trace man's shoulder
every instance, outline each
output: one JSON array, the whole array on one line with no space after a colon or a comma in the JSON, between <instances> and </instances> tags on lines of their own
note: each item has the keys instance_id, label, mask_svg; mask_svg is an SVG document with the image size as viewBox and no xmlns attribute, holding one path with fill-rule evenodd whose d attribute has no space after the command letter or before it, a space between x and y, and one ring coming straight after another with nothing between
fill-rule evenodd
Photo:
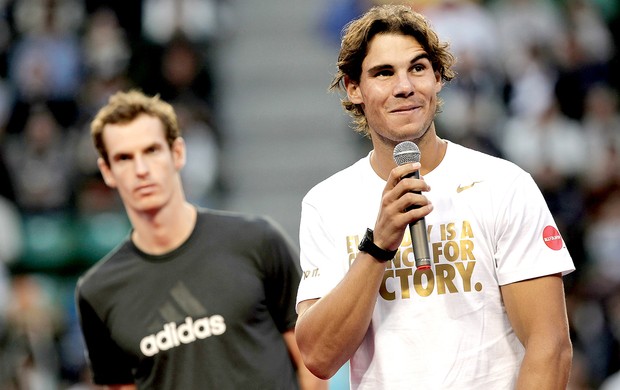
<instances>
[{"instance_id":1,"label":"man's shoulder","mask_svg":"<svg viewBox=\"0 0 620 390\"><path fill-rule=\"evenodd\" d=\"M208 224L211 226L215 225L221 228L231 227L235 228L238 226L259 225L272 224L273 222L268 216L264 215L240 212L240 211L217 209L211 209L199 208L198 213L199 223Z\"/></svg>"},{"instance_id":2,"label":"man's shoulder","mask_svg":"<svg viewBox=\"0 0 620 390\"><path fill-rule=\"evenodd\" d=\"M479 161L483 163L487 163L491 162L501 164L512 164L512 163L499 156L496 156L483 151L478 150L461 144L449 141L449 149L448 149L451 153L456 154L459 158L466 157L475 161Z\"/></svg>"},{"instance_id":3,"label":"man's shoulder","mask_svg":"<svg viewBox=\"0 0 620 390\"><path fill-rule=\"evenodd\" d=\"M360 159L354 163L336 172L314 185L306 194L304 199L312 199L321 198L325 196L332 198L336 197L340 195L349 197L352 186L361 184L361 182L367 179L368 174L371 170L368 156Z\"/></svg>"},{"instance_id":4,"label":"man's shoulder","mask_svg":"<svg viewBox=\"0 0 620 390\"><path fill-rule=\"evenodd\" d=\"M256 239L258 235L262 237L283 234L282 226L269 216L229 210L198 208L199 221L203 233L215 234L221 239L225 239L225 237L234 237L237 241L244 237L248 239Z\"/></svg>"},{"instance_id":5,"label":"man's shoulder","mask_svg":"<svg viewBox=\"0 0 620 390\"><path fill-rule=\"evenodd\" d=\"M96 291L101 282L109 280L109 275L117 273L117 269L121 262L127 261L131 255L129 239L126 239L113 249L104 257L94 264L81 275L78 279L76 286L77 291L84 293L87 291Z\"/></svg>"},{"instance_id":6,"label":"man's shoulder","mask_svg":"<svg viewBox=\"0 0 620 390\"><path fill-rule=\"evenodd\" d=\"M502 157L493 155L455 143L450 143L449 149L451 154L449 159L453 164L457 165L466 170L484 172L488 174L502 178L512 177L527 174L523 169L514 163Z\"/></svg>"}]
</instances>

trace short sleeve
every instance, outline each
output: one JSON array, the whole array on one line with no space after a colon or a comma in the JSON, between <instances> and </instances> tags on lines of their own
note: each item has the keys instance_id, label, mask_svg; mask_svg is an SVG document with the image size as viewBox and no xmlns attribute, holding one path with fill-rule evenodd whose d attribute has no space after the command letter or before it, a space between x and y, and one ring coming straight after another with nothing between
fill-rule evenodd
<instances>
[{"instance_id":1,"label":"short sleeve","mask_svg":"<svg viewBox=\"0 0 620 390\"><path fill-rule=\"evenodd\" d=\"M530 175L523 171L510 183L503 189L505 196L499 204L498 216L496 230L496 243L495 254L499 284L503 285L514 282L557 273L566 274L572 272L575 268L571 257L550 211L541 192Z\"/></svg>"},{"instance_id":2,"label":"short sleeve","mask_svg":"<svg viewBox=\"0 0 620 390\"><path fill-rule=\"evenodd\" d=\"M300 264L302 272L302 279L298 290L297 303L306 300L320 298L333 289L347 273L351 258L347 258L347 253L337 249L344 248L346 243L343 237L343 242L339 245L335 242L334 234L328 229L328 225L317 209L308 201L303 201L302 206L302 211L300 225Z\"/></svg>"},{"instance_id":3,"label":"short sleeve","mask_svg":"<svg viewBox=\"0 0 620 390\"><path fill-rule=\"evenodd\" d=\"M79 284L76 290L76 298L80 324L86 347L87 358L91 369L94 383L99 385L118 384L125 384L134 383L129 357L125 354L111 338L109 332L106 327L87 300L81 295Z\"/></svg>"},{"instance_id":4,"label":"short sleeve","mask_svg":"<svg viewBox=\"0 0 620 390\"><path fill-rule=\"evenodd\" d=\"M274 221L268 220L267 235L264 244L264 253L265 289L268 308L278 329L282 333L295 326L297 318L295 307L295 300L297 288L300 280L300 271L298 263L299 252L290 239Z\"/></svg>"}]
</instances>

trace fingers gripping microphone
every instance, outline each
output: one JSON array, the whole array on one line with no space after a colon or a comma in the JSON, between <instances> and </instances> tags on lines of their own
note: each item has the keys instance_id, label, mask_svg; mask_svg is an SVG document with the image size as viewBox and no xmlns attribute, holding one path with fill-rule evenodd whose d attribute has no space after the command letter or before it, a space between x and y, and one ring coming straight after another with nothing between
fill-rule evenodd
<instances>
[{"instance_id":1,"label":"fingers gripping microphone","mask_svg":"<svg viewBox=\"0 0 620 390\"><path fill-rule=\"evenodd\" d=\"M415 260L416 269L429 269L431 266L425 219L421 218L413 223L409 224L410 233L412 241ZM417 145L413 142L409 141L399 143L394 149L393 158L398 166L410 163L419 162L421 154ZM417 171L405 177L410 177L419 178L419 172ZM420 206L412 206L412 208L416 208Z\"/></svg>"}]
</instances>

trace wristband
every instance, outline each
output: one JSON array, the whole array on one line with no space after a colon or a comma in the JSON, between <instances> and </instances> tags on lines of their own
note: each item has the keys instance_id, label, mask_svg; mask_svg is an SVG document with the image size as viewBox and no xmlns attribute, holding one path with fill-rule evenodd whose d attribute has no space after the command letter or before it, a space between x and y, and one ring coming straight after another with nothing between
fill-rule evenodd
<instances>
[{"instance_id":1,"label":"wristband","mask_svg":"<svg viewBox=\"0 0 620 390\"><path fill-rule=\"evenodd\" d=\"M366 232L358 247L358 250L368 253L376 259L382 262L386 262L393 259L395 257L397 250L389 251L390 250L385 250L379 247L374 243L373 230L367 228Z\"/></svg>"}]
</instances>

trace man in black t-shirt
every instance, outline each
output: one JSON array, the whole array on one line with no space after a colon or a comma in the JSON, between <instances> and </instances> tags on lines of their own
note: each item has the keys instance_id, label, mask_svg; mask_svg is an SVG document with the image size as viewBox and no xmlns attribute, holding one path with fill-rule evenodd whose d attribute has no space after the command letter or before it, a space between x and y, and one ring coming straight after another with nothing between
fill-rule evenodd
<instances>
[{"instance_id":1,"label":"man in black t-shirt","mask_svg":"<svg viewBox=\"0 0 620 390\"><path fill-rule=\"evenodd\" d=\"M100 156L98 165L107 185L118 190L133 228L125 241L81 277L76 288L76 299L94 382L112 389L296 389L327 388L327 383L312 376L302 363L294 338L296 289L300 278L296 250L276 224L265 218L197 208L186 201L179 173L185 163L185 148L172 107L157 97L149 97L137 91L116 93L96 116L91 125L93 139Z\"/></svg>"}]
</instances>

